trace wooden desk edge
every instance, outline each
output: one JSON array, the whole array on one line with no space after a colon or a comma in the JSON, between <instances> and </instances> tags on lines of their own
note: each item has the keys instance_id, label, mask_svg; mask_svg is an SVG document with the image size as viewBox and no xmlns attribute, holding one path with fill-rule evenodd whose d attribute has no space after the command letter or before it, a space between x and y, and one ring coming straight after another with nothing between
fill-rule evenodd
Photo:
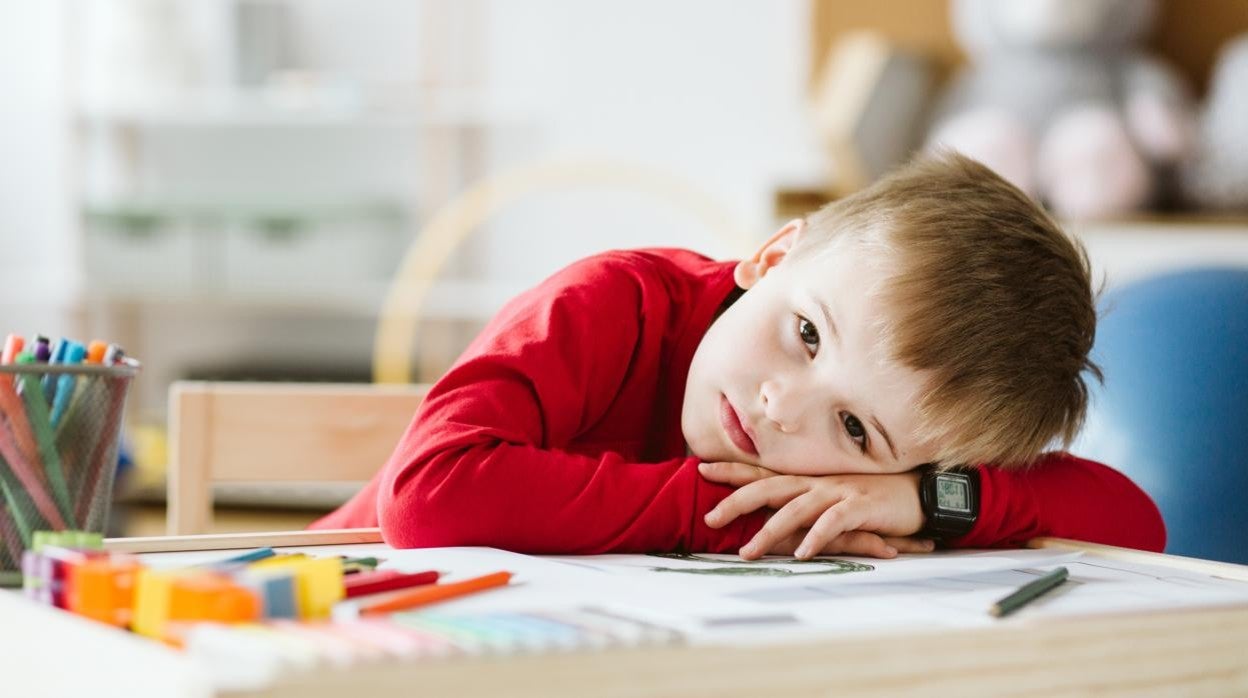
<instances>
[{"instance_id":1,"label":"wooden desk edge","mask_svg":"<svg viewBox=\"0 0 1248 698\"><path fill-rule=\"evenodd\" d=\"M1045 537L1031 540L1028 544L1028 548L1063 549L1084 552L1104 558L1128 562L1157 565L1211 575L1222 578L1248 582L1248 565L1208 560L1132 549L1069 539Z\"/></svg>"}]
</instances>

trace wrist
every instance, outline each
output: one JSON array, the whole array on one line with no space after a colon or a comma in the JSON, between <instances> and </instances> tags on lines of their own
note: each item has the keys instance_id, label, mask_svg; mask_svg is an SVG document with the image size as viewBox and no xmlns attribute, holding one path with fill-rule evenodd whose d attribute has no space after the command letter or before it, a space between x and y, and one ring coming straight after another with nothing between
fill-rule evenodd
<instances>
[{"instance_id":1,"label":"wrist","mask_svg":"<svg viewBox=\"0 0 1248 698\"><path fill-rule=\"evenodd\" d=\"M915 469L901 474L905 483L905 490L906 511L910 513L908 520L911 524L906 531L900 533L900 535L916 535L927 526L927 517L922 507L920 490L923 473L921 469Z\"/></svg>"},{"instance_id":2,"label":"wrist","mask_svg":"<svg viewBox=\"0 0 1248 698\"><path fill-rule=\"evenodd\" d=\"M924 520L920 536L944 542L963 537L971 531L977 521L979 512L979 473L975 468L942 470L930 465L918 469L919 479L919 498Z\"/></svg>"}]
</instances>

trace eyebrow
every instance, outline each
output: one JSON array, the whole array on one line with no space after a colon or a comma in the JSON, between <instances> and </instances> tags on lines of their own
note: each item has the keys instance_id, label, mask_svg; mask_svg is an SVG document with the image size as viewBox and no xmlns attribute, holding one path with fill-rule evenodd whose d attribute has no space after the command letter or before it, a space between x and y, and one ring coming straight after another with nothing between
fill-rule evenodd
<instances>
[{"instance_id":1,"label":"eyebrow","mask_svg":"<svg viewBox=\"0 0 1248 698\"><path fill-rule=\"evenodd\" d=\"M834 321L829 305L823 301L816 299L816 303L821 311L826 325L836 341L840 343L840 337L838 329Z\"/></svg>"},{"instance_id":2,"label":"eyebrow","mask_svg":"<svg viewBox=\"0 0 1248 698\"><path fill-rule=\"evenodd\" d=\"M889 448L894 460L895 461L899 460L898 454L888 433L883 426L875 416L871 415L869 420L883 437Z\"/></svg>"},{"instance_id":3,"label":"eyebrow","mask_svg":"<svg viewBox=\"0 0 1248 698\"><path fill-rule=\"evenodd\" d=\"M829 305L821 299L815 299L823 315L826 325L831 333L839 344L840 338L839 332L833 319ZM874 415L870 415L868 419L883 437L894 460L898 461L899 457L889 434L882 424Z\"/></svg>"}]
</instances>

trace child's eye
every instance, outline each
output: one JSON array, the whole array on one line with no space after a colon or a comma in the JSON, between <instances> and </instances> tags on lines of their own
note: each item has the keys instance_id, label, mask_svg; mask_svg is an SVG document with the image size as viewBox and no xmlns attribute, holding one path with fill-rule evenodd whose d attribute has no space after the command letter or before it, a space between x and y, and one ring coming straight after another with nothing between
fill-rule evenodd
<instances>
[{"instance_id":1,"label":"child's eye","mask_svg":"<svg viewBox=\"0 0 1248 698\"><path fill-rule=\"evenodd\" d=\"M798 322L797 325L798 335L800 339L806 347L812 357L817 353L820 340L817 328L809 320L799 314L797 317Z\"/></svg>"},{"instance_id":2,"label":"child's eye","mask_svg":"<svg viewBox=\"0 0 1248 698\"><path fill-rule=\"evenodd\" d=\"M865 455L868 447L868 440L866 431L859 419L852 414L848 413L842 413L841 417L842 423L847 433L851 439L858 443L860 449Z\"/></svg>"}]
</instances>

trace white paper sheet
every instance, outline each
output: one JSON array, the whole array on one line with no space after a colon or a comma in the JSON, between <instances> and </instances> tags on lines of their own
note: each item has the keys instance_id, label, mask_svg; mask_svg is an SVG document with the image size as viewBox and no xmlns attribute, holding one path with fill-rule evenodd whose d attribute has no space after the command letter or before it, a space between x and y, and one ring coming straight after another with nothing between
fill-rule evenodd
<instances>
[{"instance_id":1,"label":"white paper sheet","mask_svg":"<svg viewBox=\"0 0 1248 698\"><path fill-rule=\"evenodd\" d=\"M592 606L610 610L679 630L693 643L756 643L859 633L984 626L1003 623L1025 623L1039 618L1228 604L1248 604L1248 584L1159 566L1107 561L1070 552L1043 550L951 551L886 560L847 557L838 562L798 563L785 557L747 564L730 554L685 560L643 555L568 556L539 557L486 548L392 550L383 545L311 547L290 549L321 555L375 555L386 559L382 567L413 571L435 569L445 572L448 581L506 569L516 575L511 586L439 604L439 612L564 609ZM987 613L990 604L1058 564L1067 566L1071 577L1063 586L1005 619L995 619ZM229 554L217 552L145 555L145 561L156 566L174 566L224 559Z\"/></svg>"}]
</instances>

